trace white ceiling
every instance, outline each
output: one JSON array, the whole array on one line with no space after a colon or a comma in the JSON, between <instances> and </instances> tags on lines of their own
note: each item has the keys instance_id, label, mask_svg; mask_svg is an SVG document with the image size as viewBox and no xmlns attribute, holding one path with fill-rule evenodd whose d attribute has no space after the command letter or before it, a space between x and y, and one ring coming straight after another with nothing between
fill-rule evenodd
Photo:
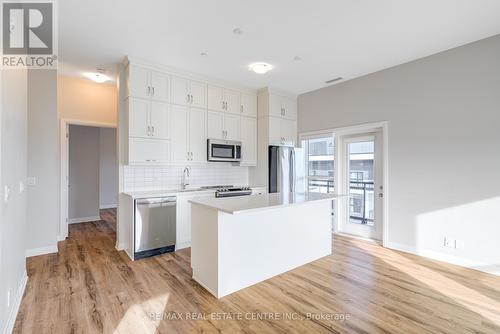
<instances>
[{"instance_id":1,"label":"white ceiling","mask_svg":"<svg viewBox=\"0 0 500 334\"><path fill-rule=\"evenodd\" d=\"M59 54L61 73L73 75L86 71L95 71L96 67L104 67L111 71L127 55L253 88L270 86L294 93L302 93L326 86L325 81L340 76L347 80L426 56L500 33L500 0L251 0L60 0L59 5ZM268 62L276 67L265 75L258 75L248 70L250 62ZM241 28L244 34L234 35L233 28ZM207 57L200 56L201 52L209 53ZM298 56L303 60L295 61L294 56Z\"/></svg>"}]
</instances>

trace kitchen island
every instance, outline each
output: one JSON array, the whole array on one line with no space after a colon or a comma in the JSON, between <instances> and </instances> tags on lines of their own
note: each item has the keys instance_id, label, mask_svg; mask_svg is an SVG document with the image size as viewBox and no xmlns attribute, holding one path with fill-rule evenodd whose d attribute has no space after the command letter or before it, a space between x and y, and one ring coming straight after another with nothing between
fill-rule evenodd
<instances>
[{"instance_id":1,"label":"kitchen island","mask_svg":"<svg viewBox=\"0 0 500 334\"><path fill-rule=\"evenodd\" d=\"M284 195L280 193L249 196L222 198L204 198L191 200L191 216L192 220L191 241L191 264L193 271L193 278L215 296L219 298L330 254L332 247L332 202L338 195L313 193L292 193Z\"/></svg>"}]
</instances>

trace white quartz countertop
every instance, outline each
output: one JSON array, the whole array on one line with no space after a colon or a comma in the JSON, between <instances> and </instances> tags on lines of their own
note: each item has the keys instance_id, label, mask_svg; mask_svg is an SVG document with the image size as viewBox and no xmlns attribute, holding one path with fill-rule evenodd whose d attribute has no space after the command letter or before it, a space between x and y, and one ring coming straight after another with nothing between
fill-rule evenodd
<instances>
[{"instance_id":1,"label":"white quartz countertop","mask_svg":"<svg viewBox=\"0 0 500 334\"><path fill-rule=\"evenodd\" d=\"M192 195L196 196L197 195L202 195L206 194L215 193L215 189L191 188L185 189L187 190L174 189L147 191L140 191L126 192L122 193L135 199L144 198L150 198L170 196L180 196L187 195L191 196ZM265 187L257 186L250 186L251 189L258 190L265 189Z\"/></svg>"},{"instance_id":2,"label":"white quartz countertop","mask_svg":"<svg viewBox=\"0 0 500 334\"><path fill-rule=\"evenodd\" d=\"M148 191L144 191L124 192L124 194L129 196L135 199L140 198L150 198L170 196L194 195L200 194L207 194L214 193L216 189L198 189L178 190L166 190Z\"/></svg>"},{"instance_id":3,"label":"white quartz countertop","mask_svg":"<svg viewBox=\"0 0 500 334\"><path fill-rule=\"evenodd\" d=\"M200 205L224 212L231 214L236 214L248 212L302 204L310 202L323 201L330 201L340 197L344 197L344 195L325 194L317 193L292 193L284 195L280 193L268 193L266 194L236 197L216 198L201 198L189 200L191 203Z\"/></svg>"}]
</instances>

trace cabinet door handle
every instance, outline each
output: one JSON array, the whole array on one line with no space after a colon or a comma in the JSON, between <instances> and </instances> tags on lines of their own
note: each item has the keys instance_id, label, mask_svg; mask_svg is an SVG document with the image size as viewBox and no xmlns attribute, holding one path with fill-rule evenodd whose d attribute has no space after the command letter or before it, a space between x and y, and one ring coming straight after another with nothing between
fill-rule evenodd
<instances>
[{"instance_id":1,"label":"cabinet door handle","mask_svg":"<svg viewBox=\"0 0 500 334\"><path fill-rule=\"evenodd\" d=\"M151 126L152 136L154 136L155 128L154 126Z\"/></svg>"},{"instance_id":2,"label":"cabinet door handle","mask_svg":"<svg viewBox=\"0 0 500 334\"><path fill-rule=\"evenodd\" d=\"M283 108L283 116L286 116L286 108Z\"/></svg>"},{"instance_id":3,"label":"cabinet door handle","mask_svg":"<svg viewBox=\"0 0 500 334\"><path fill-rule=\"evenodd\" d=\"M193 101L193 96L194 95L190 94L190 102L192 105Z\"/></svg>"},{"instance_id":4,"label":"cabinet door handle","mask_svg":"<svg viewBox=\"0 0 500 334\"><path fill-rule=\"evenodd\" d=\"M242 104L240 107L240 112L243 113L243 108L244 108Z\"/></svg>"},{"instance_id":5,"label":"cabinet door handle","mask_svg":"<svg viewBox=\"0 0 500 334\"><path fill-rule=\"evenodd\" d=\"M148 86L148 91L147 95L150 96L151 94L151 88L152 87Z\"/></svg>"},{"instance_id":6,"label":"cabinet door handle","mask_svg":"<svg viewBox=\"0 0 500 334\"><path fill-rule=\"evenodd\" d=\"M152 135L150 134L151 132L149 124L147 127L147 136L148 136Z\"/></svg>"},{"instance_id":7,"label":"cabinet door handle","mask_svg":"<svg viewBox=\"0 0 500 334\"><path fill-rule=\"evenodd\" d=\"M152 96L156 95L155 94L155 87L152 87Z\"/></svg>"},{"instance_id":8,"label":"cabinet door handle","mask_svg":"<svg viewBox=\"0 0 500 334\"><path fill-rule=\"evenodd\" d=\"M186 99L187 99L187 103L190 103L190 96L191 95L187 94Z\"/></svg>"}]
</instances>

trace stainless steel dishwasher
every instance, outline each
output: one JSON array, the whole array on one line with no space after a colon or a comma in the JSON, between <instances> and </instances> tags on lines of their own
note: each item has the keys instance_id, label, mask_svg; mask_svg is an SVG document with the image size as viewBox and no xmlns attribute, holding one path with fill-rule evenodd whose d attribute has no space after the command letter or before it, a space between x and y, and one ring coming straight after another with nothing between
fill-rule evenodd
<instances>
[{"instance_id":1,"label":"stainless steel dishwasher","mask_svg":"<svg viewBox=\"0 0 500 334\"><path fill-rule=\"evenodd\" d=\"M134 258L135 260L168 252L175 251L176 235L176 197L171 196L167 197L140 199L135 200L134 225Z\"/></svg>"}]
</instances>

